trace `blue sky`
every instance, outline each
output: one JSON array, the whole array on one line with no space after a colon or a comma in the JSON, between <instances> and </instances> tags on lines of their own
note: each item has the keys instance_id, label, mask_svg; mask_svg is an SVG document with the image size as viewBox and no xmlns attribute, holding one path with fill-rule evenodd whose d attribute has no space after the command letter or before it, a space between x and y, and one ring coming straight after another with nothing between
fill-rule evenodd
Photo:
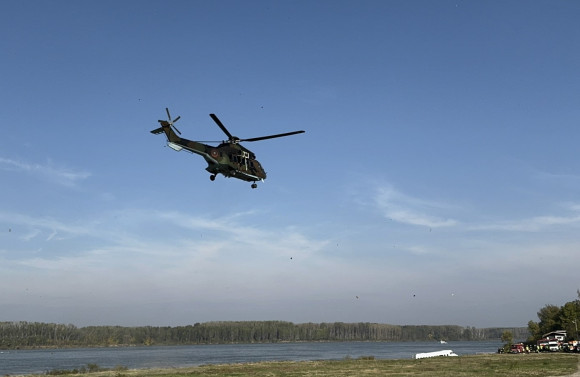
<instances>
[{"instance_id":1,"label":"blue sky","mask_svg":"<svg viewBox=\"0 0 580 377\"><path fill-rule=\"evenodd\" d=\"M578 151L580 108L580 3L572 1L122 1L6 1L0 3L1 99L3 134L0 140L0 321L20 320L95 325L182 325L215 320L284 320L296 322L375 322L397 324L454 324L466 326L525 326L545 304L560 305L575 298L580 282L580 159ZM165 115L165 106L182 118L178 125L184 137L195 140L221 140L224 136L207 114L215 112L234 135L246 138L304 129L306 134L246 144L266 169L269 178L253 191L247 182L219 177L211 183L202 157L166 149L164 137L149 133Z\"/></svg>"}]
</instances>

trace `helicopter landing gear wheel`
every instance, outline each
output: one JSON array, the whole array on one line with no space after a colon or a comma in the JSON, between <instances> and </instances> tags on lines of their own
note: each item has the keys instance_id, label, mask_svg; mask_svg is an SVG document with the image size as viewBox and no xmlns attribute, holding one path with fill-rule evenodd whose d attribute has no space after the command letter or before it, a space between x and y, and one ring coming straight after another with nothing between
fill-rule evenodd
<instances>
[{"instance_id":1,"label":"helicopter landing gear wheel","mask_svg":"<svg viewBox=\"0 0 580 377\"><path fill-rule=\"evenodd\" d=\"M211 176L210 174L210 179L211 181L215 181L216 177L215 173L214 175L213 173Z\"/></svg>"},{"instance_id":2,"label":"helicopter landing gear wheel","mask_svg":"<svg viewBox=\"0 0 580 377\"><path fill-rule=\"evenodd\" d=\"M256 189L257 188L257 184L255 183L254 183L251 185L252 189Z\"/></svg>"}]
</instances>

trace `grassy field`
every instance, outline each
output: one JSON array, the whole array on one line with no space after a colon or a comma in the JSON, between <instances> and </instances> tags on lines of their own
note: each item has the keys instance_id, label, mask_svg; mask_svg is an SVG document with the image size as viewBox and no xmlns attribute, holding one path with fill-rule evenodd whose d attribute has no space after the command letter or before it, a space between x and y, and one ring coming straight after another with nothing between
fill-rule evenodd
<instances>
[{"instance_id":1,"label":"grassy field","mask_svg":"<svg viewBox=\"0 0 580 377\"><path fill-rule=\"evenodd\" d=\"M336 361L284 362L269 362L215 365L174 369L152 369L117 371L91 373L90 377L192 377L201 376L224 377L242 377L246 376L271 377L277 376L294 377L393 376L427 376L431 377L448 376L498 377L505 376L566 376L576 372L580 360L580 356L573 354L542 354L501 355L497 354L454 357L444 357L416 360L409 359L399 360L348 359Z\"/></svg>"}]
</instances>

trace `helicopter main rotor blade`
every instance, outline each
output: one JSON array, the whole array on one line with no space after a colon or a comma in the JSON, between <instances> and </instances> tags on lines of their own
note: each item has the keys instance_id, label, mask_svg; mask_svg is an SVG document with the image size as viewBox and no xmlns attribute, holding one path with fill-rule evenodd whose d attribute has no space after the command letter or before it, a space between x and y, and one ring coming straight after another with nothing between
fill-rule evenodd
<instances>
[{"instance_id":1,"label":"helicopter main rotor blade","mask_svg":"<svg viewBox=\"0 0 580 377\"><path fill-rule=\"evenodd\" d=\"M214 114L210 114L210 116L214 121L227 136L228 136L229 140L233 140L235 139L234 137L226 128L221 122L218 117Z\"/></svg>"},{"instance_id":2,"label":"helicopter main rotor blade","mask_svg":"<svg viewBox=\"0 0 580 377\"><path fill-rule=\"evenodd\" d=\"M250 142L275 138L289 136L302 133L306 132L302 130L300 130L302 131L297 131L280 134L273 135L260 137L244 139L241 139L238 141L243 142Z\"/></svg>"},{"instance_id":3,"label":"helicopter main rotor blade","mask_svg":"<svg viewBox=\"0 0 580 377\"><path fill-rule=\"evenodd\" d=\"M168 108L166 106L166 112L168 117L169 123L172 123L170 113Z\"/></svg>"}]
</instances>

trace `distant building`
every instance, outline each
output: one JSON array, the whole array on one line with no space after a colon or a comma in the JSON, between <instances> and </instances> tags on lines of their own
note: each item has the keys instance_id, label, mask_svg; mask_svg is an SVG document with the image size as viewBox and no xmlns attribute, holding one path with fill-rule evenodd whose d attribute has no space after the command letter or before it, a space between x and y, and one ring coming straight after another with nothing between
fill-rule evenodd
<instances>
[{"instance_id":1,"label":"distant building","mask_svg":"<svg viewBox=\"0 0 580 377\"><path fill-rule=\"evenodd\" d=\"M553 331L543 335L542 338L547 340L551 340L564 341L567 335L566 331L564 330L556 330L558 331Z\"/></svg>"}]
</instances>

